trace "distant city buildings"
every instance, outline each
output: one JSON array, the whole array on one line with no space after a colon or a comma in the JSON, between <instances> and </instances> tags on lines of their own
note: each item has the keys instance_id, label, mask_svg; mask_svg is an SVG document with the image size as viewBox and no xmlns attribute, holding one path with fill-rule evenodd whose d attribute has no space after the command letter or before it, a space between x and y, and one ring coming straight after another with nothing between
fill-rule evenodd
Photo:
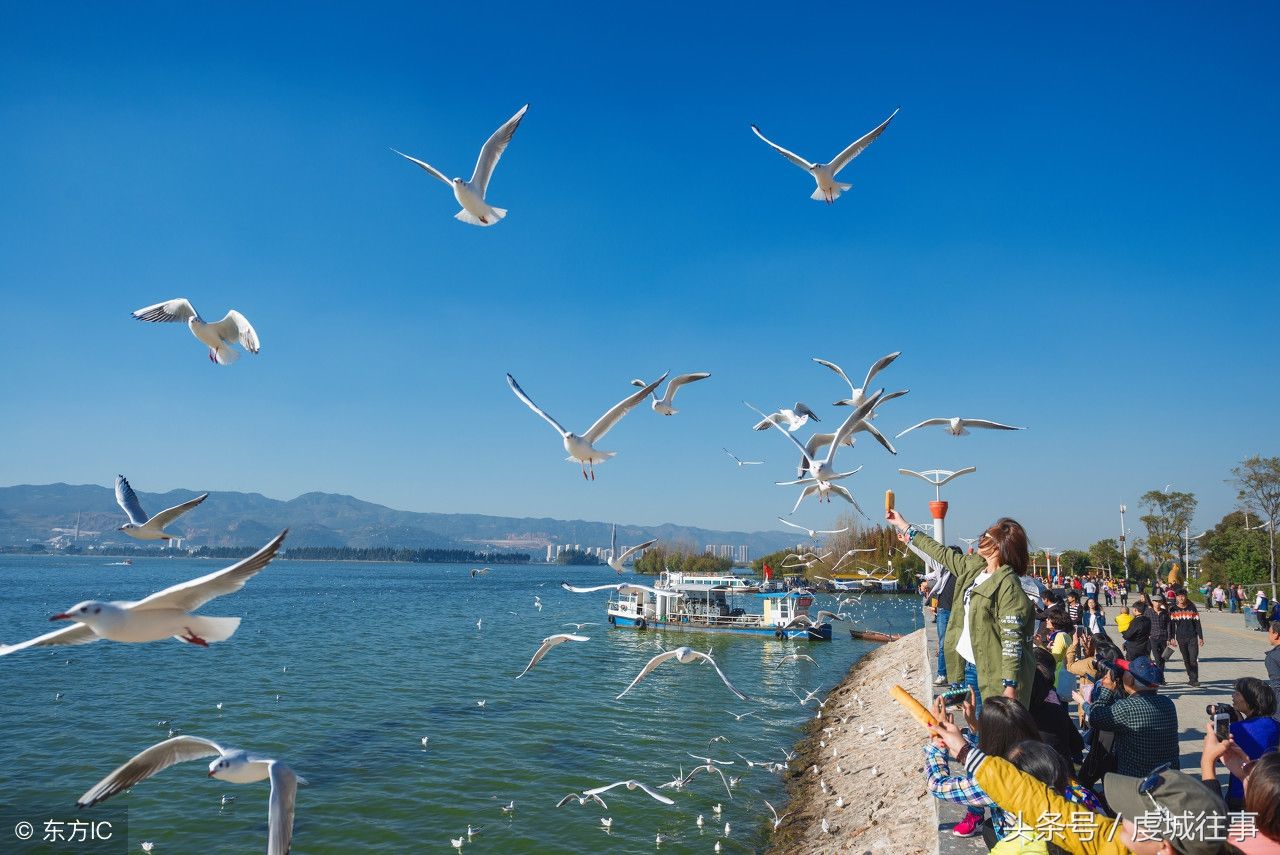
<instances>
[{"instance_id":1,"label":"distant city buildings","mask_svg":"<svg viewBox=\"0 0 1280 855\"><path fill-rule=\"evenodd\" d=\"M744 544L733 545L727 544L706 544L704 552L715 557L727 559L739 564L744 564L748 562L749 552L748 546Z\"/></svg>"}]
</instances>

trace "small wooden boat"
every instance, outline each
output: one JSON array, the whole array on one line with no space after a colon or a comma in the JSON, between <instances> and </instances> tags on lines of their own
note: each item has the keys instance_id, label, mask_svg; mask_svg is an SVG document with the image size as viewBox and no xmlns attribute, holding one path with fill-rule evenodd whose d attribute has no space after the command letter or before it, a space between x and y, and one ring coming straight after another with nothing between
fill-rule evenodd
<instances>
[{"instance_id":1,"label":"small wooden boat","mask_svg":"<svg viewBox=\"0 0 1280 855\"><path fill-rule=\"evenodd\" d=\"M901 634L887 633L871 630L860 630L855 628L850 630L851 638L858 640L885 643L897 640L903 637Z\"/></svg>"}]
</instances>

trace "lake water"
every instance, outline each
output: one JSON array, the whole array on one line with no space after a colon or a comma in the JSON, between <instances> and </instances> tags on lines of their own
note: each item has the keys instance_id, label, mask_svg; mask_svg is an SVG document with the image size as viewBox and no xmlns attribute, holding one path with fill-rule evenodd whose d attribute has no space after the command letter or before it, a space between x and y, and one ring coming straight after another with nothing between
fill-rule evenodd
<instances>
[{"instance_id":1,"label":"lake water","mask_svg":"<svg viewBox=\"0 0 1280 855\"><path fill-rule=\"evenodd\" d=\"M811 716L788 691L833 687L872 645L851 640L842 623L829 643L610 628L603 618L607 592L574 595L557 587L562 578L582 586L620 581L609 568L496 567L486 576L470 577L469 566L276 561L241 591L204 606L203 613L244 617L236 636L205 649L172 641L31 649L0 658L0 789L10 806L71 808L82 793L134 753L167 737L168 728L282 758L311 783L298 791L293 853L452 851L449 842L471 824L483 829L463 851L506 853L651 853L658 833L672 837L662 852L710 852L726 820L733 825L724 852L761 851L769 842L765 798L781 809L785 794L781 776L746 767L734 751L754 760L779 760ZM174 766L107 803L128 806L130 850L154 840L157 854L265 851L268 784L233 785L206 778L207 760ZM133 567L106 566L116 559L0 556L0 641L14 643L51 630L47 617L83 599L134 599L229 563L194 559L136 559ZM741 778L730 801L718 777L698 776L670 807L621 788L605 796L610 808L554 805L566 793L633 777L655 786L696 765L688 751L738 761L725 770ZM738 701L706 666L665 663L620 701L615 699L653 654L658 640L668 649L684 643L713 652L723 671L753 702ZM920 626L919 599L911 596L867 596L856 613L862 626L905 633ZM544 637L569 630L567 621L592 621L589 643L560 645L520 681L514 680ZM792 651L810 653L818 662L776 663ZM757 713L737 723L726 711ZM613 817L612 833L602 830L600 816ZM499 809L514 799L513 815ZM223 793L237 797L224 809Z\"/></svg>"}]
</instances>

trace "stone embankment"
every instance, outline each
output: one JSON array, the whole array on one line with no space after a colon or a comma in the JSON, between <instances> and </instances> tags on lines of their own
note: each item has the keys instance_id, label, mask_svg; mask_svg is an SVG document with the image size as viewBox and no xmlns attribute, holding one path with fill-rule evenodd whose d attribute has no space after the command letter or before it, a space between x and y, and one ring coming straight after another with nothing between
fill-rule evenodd
<instances>
[{"instance_id":1,"label":"stone embankment","mask_svg":"<svg viewBox=\"0 0 1280 855\"><path fill-rule=\"evenodd\" d=\"M769 855L829 855L836 852L857 855L929 855L937 851L937 811L926 789L922 771L925 730L888 695L891 685L898 684L927 705L930 695L926 684L931 677L925 658L925 630L921 630L875 650L856 663L844 680L826 696L820 717L814 719L796 749L798 758L790 764L789 801L783 812L793 812L776 831ZM830 830L823 832L824 818Z\"/></svg>"}]
</instances>

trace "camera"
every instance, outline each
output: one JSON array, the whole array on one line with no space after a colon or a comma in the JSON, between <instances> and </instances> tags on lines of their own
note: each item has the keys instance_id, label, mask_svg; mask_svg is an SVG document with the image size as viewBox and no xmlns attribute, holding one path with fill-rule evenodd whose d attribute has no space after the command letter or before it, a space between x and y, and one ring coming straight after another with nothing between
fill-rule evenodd
<instances>
[{"instance_id":1,"label":"camera","mask_svg":"<svg viewBox=\"0 0 1280 855\"><path fill-rule=\"evenodd\" d=\"M1114 680L1119 681L1122 676L1122 669L1114 660L1101 657L1102 656L1095 656L1094 660L1097 665L1111 675Z\"/></svg>"},{"instance_id":2,"label":"camera","mask_svg":"<svg viewBox=\"0 0 1280 855\"><path fill-rule=\"evenodd\" d=\"M1226 741L1230 736L1230 724L1241 720L1241 716L1231 704L1223 703L1207 704L1206 711L1213 723L1216 737L1220 741Z\"/></svg>"},{"instance_id":3,"label":"camera","mask_svg":"<svg viewBox=\"0 0 1280 855\"><path fill-rule=\"evenodd\" d=\"M959 706L969 697L969 689L966 685L961 687L948 689L941 693L944 700L944 706L947 707Z\"/></svg>"}]
</instances>

